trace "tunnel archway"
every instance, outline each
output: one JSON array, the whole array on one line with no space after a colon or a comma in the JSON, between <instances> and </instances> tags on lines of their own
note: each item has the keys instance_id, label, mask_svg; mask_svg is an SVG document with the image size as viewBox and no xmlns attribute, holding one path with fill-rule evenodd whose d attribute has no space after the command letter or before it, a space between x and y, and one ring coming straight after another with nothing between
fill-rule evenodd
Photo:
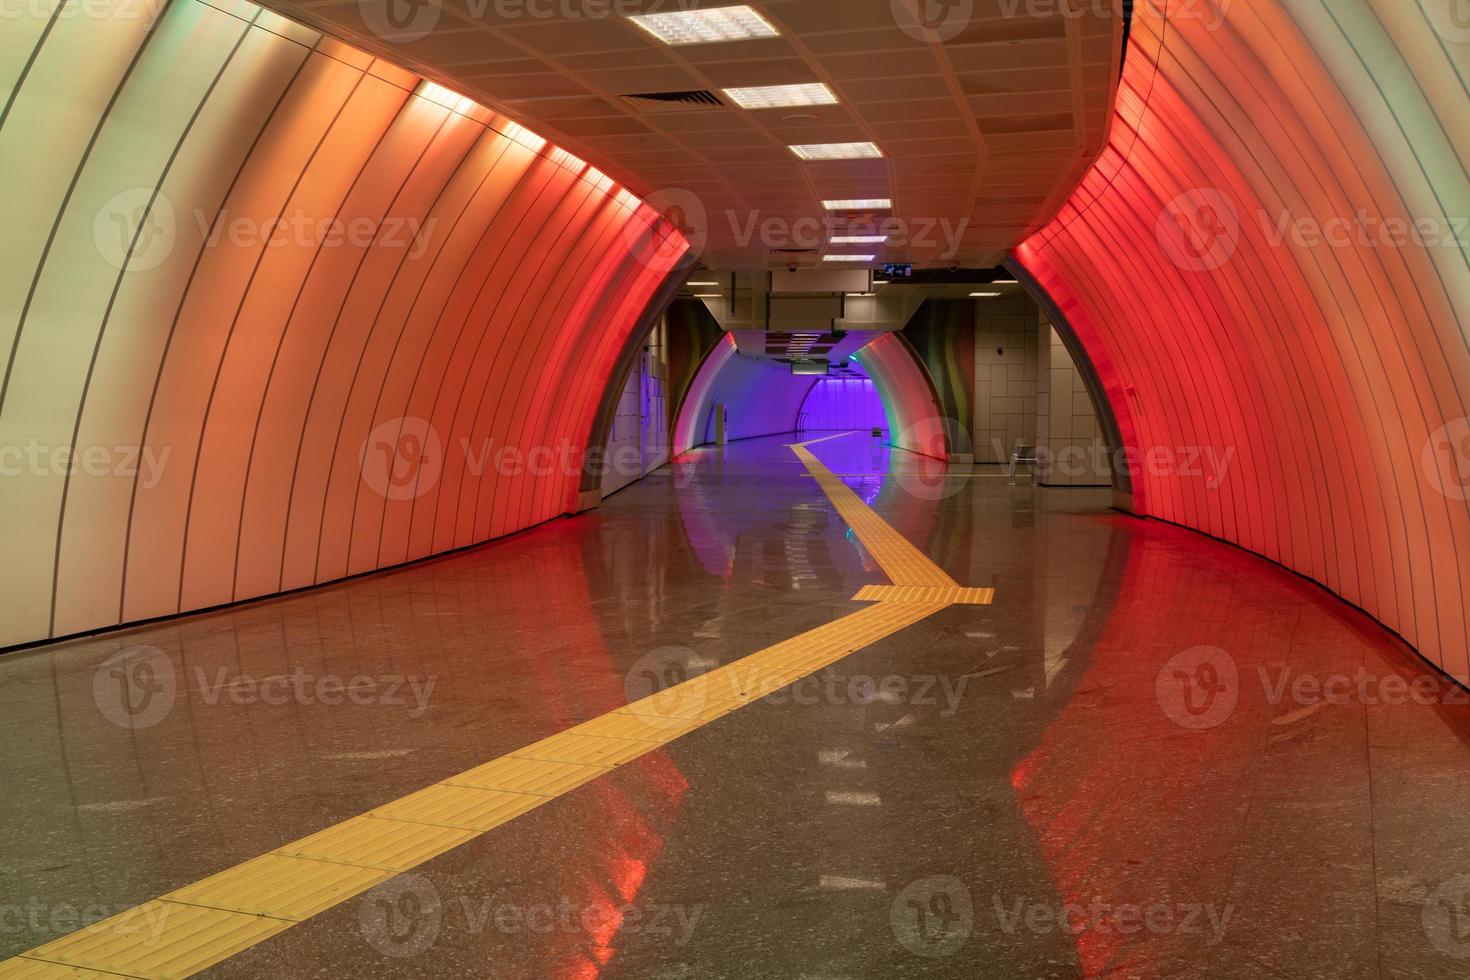
<instances>
[{"instance_id":1,"label":"tunnel archway","mask_svg":"<svg viewBox=\"0 0 1470 980\"><path fill-rule=\"evenodd\" d=\"M797 431L801 408L813 387L814 378L791 377L787 364L740 356L733 334L721 335L702 361L678 410L673 432L676 456L713 440L711 414L717 404L733 406L730 439ZM875 386L884 406L890 446L942 460L949 459L949 444L942 411L925 366L896 333L882 333L851 355Z\"/></svg>"},{"instance_id":2,"label":"tunnel archway","mask_svg":"<svg viewBox=\"0 0 1470 980\"><path fill-rule=\"evenodd\" d=\"M677 411L674 433L674 452L676 456L716 440L715 406L726 406L729 410L726 437L731 440L795 432L800 408L815 378L792 376L789 365L772 360L742 356L733 334L721 334L699 366Z\"/></svg>"}]
</instances>

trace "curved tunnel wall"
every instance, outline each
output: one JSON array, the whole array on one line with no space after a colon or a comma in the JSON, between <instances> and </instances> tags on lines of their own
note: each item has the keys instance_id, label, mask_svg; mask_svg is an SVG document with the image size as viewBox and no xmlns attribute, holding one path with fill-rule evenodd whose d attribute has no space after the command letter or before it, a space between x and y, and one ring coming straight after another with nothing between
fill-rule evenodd
<instances>
[{"instance_id":1,"label":"curved tunnel wall","mask_svg":"<svg viewBox=\"0 0 1470 980\"><path fill-rule=\"evenodd\" d=\"M675 455L715 440L711 411L715 405L723 404L729 407L727 438L732 440L795 432L800 408L812 386L814 378L793 376L787 364L741 356L733 336L726 333L715 345L698 369L678 413L675 429Z\"/></svg>"},{"instance_id":2,"label":"curved tunnel wall","mask_svg":"<svg viewBox=\"0 0 1470 980\"><path fill-rule=\"evenodd\" d=\"M647 206L587 165L519 126L399 69L249 4L177 0L152 20L122 0L105 16L69 16L34 5L7 21L0 43L0 213L0 348L9 357L0 394L1 501L8 557L0 573L0 647L185 611L324 582L482 541L574 509L586 440L613 364L687 243Z\"/></svg>"},{"instance_id":3,"label":"curved tunnel wall","mask_svg":"<svg viewBox=\"0 0 1470 980\"><path fill-rule=\"evenodd\" d=\"M1018 248L1016 258L1051 297L1087 350L1116 413L1123 448L1130 452L1136 509L1226 539L1307 575L1375 616L1460 681L1468 680L1466 591L1470 589L1470 358L1466 220L1470 213L1470 118L1464 111L1470 62L1470 28L1455 19L1454 0L1220 0L1138 5L1109 147L1055 221Z\"/></svg>"},{"instance_id":4,"label":"curved tunnel wall","mask_svg":"<svg viewBox=\"0 0 1470 980\"><path fill-rule=\"evenodd\" d=\"M713 394L715 381L731 359L737 356L737 343L731 334L723 334L714 344L695 370L677 411L674 429L673 455L677 457L704 443L705 426L714 403Z\"/></svg>"},{"instance_id":5,"label":"curved tunnel wall","mask_svg":"<svg viewBox=\"0 0 1470 980\"><path fill-rule=\"evenodd\" d=\"M702 301L690 298L676 299L667 306L666 324L668 340L668 407L670 412L669 431L676 435L674 456L688 449L687 444L681 449L677 444L677 431L683 408L711 354L720 343L727 343L727 335L710 314Z\"/></svg>"},{"instance_id":6,"label":"curved tunnel wall","mask_svg":"<svg viewBox=\"0 0 1470 980\"><path fill-rule=\"evenodd\" d=\"M932 298L926 299L904 327L902 337L929 380L944 414L947 444L955 456L973 458L976 450L974 439L984 437L969 431L976 420L978 404L977 335L982 328L976 300L945 300ZM994 306L987 301L987 310Z\"/></svg>"},{"instance_id":7,"label":"curved tunnel wall","mask_svg":"<svg viewBox=\"0 0 1470 980\"><path fill-rule=\"evenodd\" d=\"M898 448L943 460L950 459L945 420L936 398L933 386L915 354L899 335L885 332L856 352L855 357L874 383L883 401L888 422L890 444Z\"/></svg>"}]
</instances>

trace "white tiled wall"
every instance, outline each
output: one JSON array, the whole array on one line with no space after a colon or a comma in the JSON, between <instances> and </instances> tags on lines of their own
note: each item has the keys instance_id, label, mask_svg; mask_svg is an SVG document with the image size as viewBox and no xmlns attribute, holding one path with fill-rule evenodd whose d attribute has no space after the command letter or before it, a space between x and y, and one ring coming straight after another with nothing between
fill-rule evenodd
<instances>
[{"instance_id":1,"label":"white tiled wall","mask_svg":"<svg viewBox=\"0 0 1470 980\"><path fill-rule=\"evenodd\" d=\"M1008 460L1018 441L1034 443L1036 438L1037 390L1039 368L1037 312L1022 299L1002 299L977 303L976 334L976 391L972 432L977 462L1000 462Z\"/></svg>"},{"instance_id":2,"label":"white tiled wall","mask_svg":"<svg viewBox=\"0 0 1470 980\"><path fill-rule=\"evenodd\" d=\"M1053 327L1043 318L1037 329L1039 351L1038 398L1036 435L1041 465L1037 481L1046 485L1108 485L1110 479L1101 431L1089 393L1065 345ZM1047 460L1056 460L1056 465L1045 465Z\"/></svg>"},{"instance_id":3,"label":"white tiled wall","mask_svg":"<svg viewBox=\"0 0 1470 980\"><path fill-rule=\"evenodd\" d=\"M604 470L602 492L604 497L628 485L665 463L669 457L669 441L667 429L666 386L667 374L666 320L661 320L650 336L626 382L612 422L608 443L609 462Z\"/></svg>"}]
</instances>

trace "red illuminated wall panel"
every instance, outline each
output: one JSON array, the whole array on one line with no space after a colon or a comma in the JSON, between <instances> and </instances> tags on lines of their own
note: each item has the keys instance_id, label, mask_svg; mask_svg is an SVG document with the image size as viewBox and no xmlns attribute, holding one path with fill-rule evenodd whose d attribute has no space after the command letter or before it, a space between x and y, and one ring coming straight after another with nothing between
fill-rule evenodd
<instances>
[{"instance_id":1,"label":"red illuminated wall panel","mask_svg":"<svg viewBox=\"0 0 1470 980\"><path fill-rule=\"evenodd\" d=\"M1470 588L1470 270L1465 222L1470 213L1470 115L1464 110L1470 35L1448 0L1234 0L1234 3L1138 4L1109 147L1054 222L1017 248L1016 259L1054 300L1086 348L1113 405L1125 448L1134 453L1134 505L1140 511L1232 541L1308 576L1371 613L1460 680L1468 679L1466 591Z\"/></svg>"}]
</instances>

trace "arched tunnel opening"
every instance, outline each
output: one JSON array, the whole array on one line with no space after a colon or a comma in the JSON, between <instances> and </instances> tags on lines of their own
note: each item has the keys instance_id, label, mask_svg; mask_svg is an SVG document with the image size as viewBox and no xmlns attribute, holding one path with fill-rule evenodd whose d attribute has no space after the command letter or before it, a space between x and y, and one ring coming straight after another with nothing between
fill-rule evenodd
<instances>
[{"instance_id":1,"label":"arched tunnel opening","mask_svg":"<svg viewBox=\"0 0 1470 980\"><path fill-rule=\"evenodd\" d=\"M881 432L879 438L888 443L894 428L894 395L874 381L864 349L874 338L854 337L849 345L843 338L844 352L807 365L791 360L784 345L771 354L765 346L755 355L742 354L737 340L729 334L708 350L694 379L678 407L675 427L680 454L703 446L762 436L850 431Z\"/></svg>"}]
</instances>

